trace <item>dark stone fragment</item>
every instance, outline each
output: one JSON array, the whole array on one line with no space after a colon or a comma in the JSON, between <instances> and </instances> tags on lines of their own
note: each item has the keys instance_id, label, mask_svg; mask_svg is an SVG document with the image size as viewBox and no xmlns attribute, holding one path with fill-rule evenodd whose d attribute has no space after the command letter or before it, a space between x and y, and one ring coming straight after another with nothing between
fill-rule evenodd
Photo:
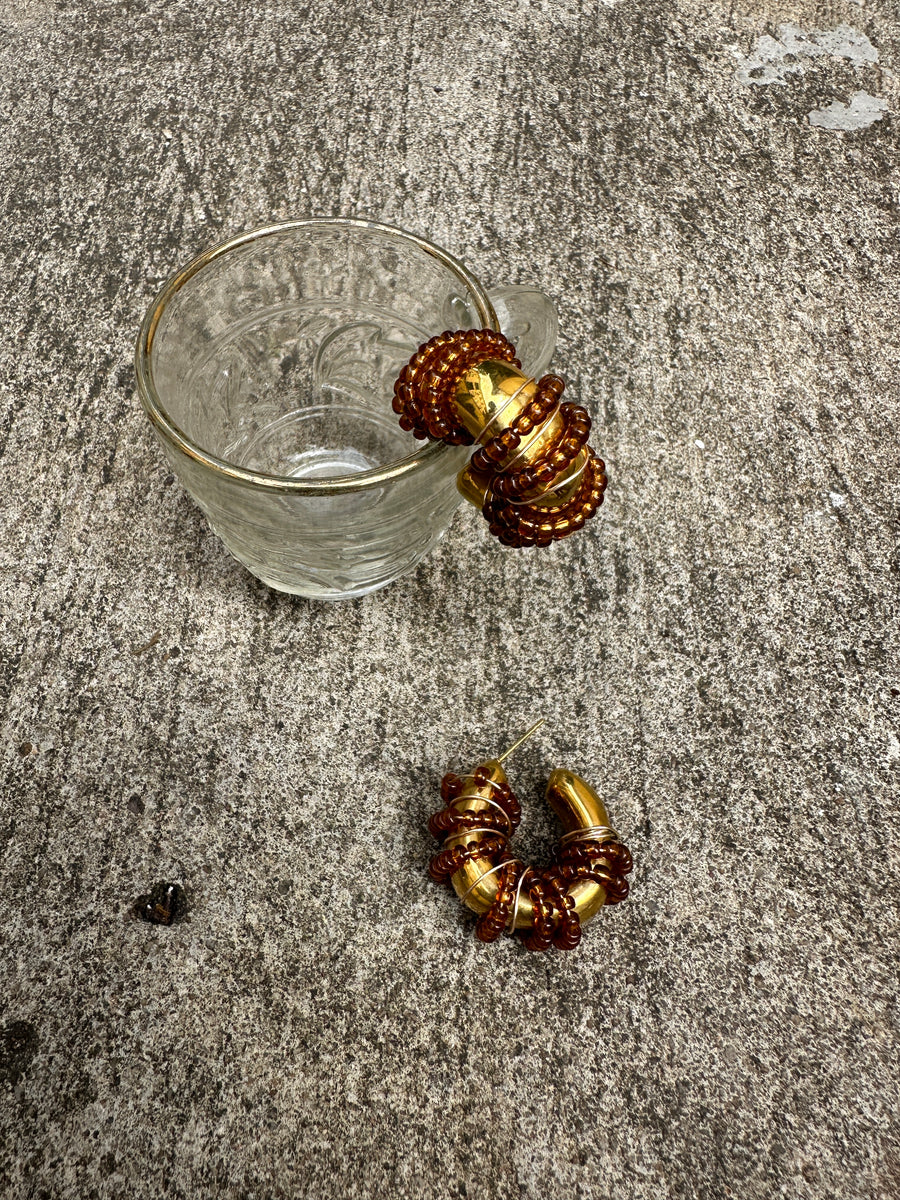
<instances>
[{"instance_id":1,"label":"dark stone fragment","mask_svg":"<svg viewBox=\"0 0 900 1200\"><path fill-rule=\"evenodd\" d=\"M136 916L149 923L168 926L179 920L186 914L187 906L183 889L177 884L163 881L154 885L149 893L139 896L133 905Z\"/></svg>"}]
</instances>

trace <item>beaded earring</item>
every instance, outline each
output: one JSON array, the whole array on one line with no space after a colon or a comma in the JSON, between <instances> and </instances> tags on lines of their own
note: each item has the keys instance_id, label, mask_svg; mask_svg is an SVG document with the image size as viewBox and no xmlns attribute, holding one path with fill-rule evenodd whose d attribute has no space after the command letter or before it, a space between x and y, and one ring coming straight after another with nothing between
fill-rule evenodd
<instances>
[{"instance_id":1,"label":"beaded earring","mask_svg":"<svg viewBox=\"0 0 900 1200\"><path fill-rule=\"evenodd\" d=\"M566 383L554 374L536 381L523 373L512 343L501 333L486 329L446 331L423 344L402 370L394 386L393 406L402 427L418 438L429 437L453 445L480 444L456 482L462 495L482 510L492 533L509 547L544 546L574 533L602 506L607 480L604 463L587 443L592 421L584 408L561 400Z\"/></svg>"},{"instance_id":2,"label":"beaded earring","mask_svg":"<svg viewBox=\"0 0 900 1200\"><path fill-rule=\"evenodd\" d=\"M622 902L629 893L625 877L632 869L632 855L609 824L607 809L594 790L573 771L554 770L547 784L546 797L564 829L551 865L534 869L508 853L508 845L521 820L521 810L501 763L544 723L540 721L499 758L484 761L463 778L449 772L441 782L442 809L431 817L428 830L444 845L430 862L429 874L436 883L450 883L464 904L479 915L475 933L481 941L493 942L505 931L519 934L527 950L545 951L553 945L562 950L573 950L580 940L582 924L591 919L604 905Z\"/></svg>"}]
</instances>

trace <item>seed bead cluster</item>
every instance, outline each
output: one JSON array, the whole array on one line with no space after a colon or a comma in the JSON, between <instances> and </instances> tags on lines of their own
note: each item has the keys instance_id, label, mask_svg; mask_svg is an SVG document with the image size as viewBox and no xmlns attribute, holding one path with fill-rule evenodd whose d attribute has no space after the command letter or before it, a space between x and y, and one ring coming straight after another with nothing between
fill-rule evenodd
<instances>
[{"instance_id":1,"label":"seed bead cluster","mask_svg":"<svg viewBox=\"0 0 900 1200\"><path fill-rule=\"evenodd\" d=\"M501 496L488 491L482 510L491 532L504 544L513 547L546 546L580 529L597 511L602 504L607 483L605 463L588 447L588 455L580 486L575 496L565 504L551 507L507 501Z\"/></svg>"},{"instance_id":2,"label":"seed bead cluster","mask_svg":"<svg viewBox=\"0 0 900 1200\"><path fill-rule=\"evenodd\" d=\"M444 841L475 829L486 832L484 839L465 845L445 848L430 861L429 872L435 882L444 883L468 862L485 857L492 857L504 851L509 837L521 821L521 808L508 784L491 783L493 807L489 813L461 813L455 810L454 805L466 787L466 781L452 773L447 773L441 781L441 796L445 807L430 818L429 830L435 839ZM471 778L473 786L483 787L490 779L488 772L480 767Z\"/></svg>"},{"instance_id":3,"label":"seed bead cluster","mask_svg":"<svg viewBox=\"0 0 900 1200\"><path fill-rule=\"evenodd\" d=\"M584 840L563 840L548 868L530 868L508 854L508 844L521 819L521 807L508 785L491 780L488 771L481 767L466 781L451 773L442 779L441 796L445 806L429 820L429 829L434 837L445 842L471 833L472 840L441 849L430 861L429 874L435 882L449 884L452 877L469 862L486 860L497 883L497 893L490 907L476 922L476 937L485 942L494 942L515 920L519 893L529 896L534 917L530 928L519 932L526 950L547 951L552 945L561 950L575 949L582 936L581 924L570 889L578 881L590 880L604 887L607 905L619 903L629 895L626 877L633 867L629 849L613 837L604 841L587 835ZM454 807L465 789L470 800L471 790L491 783L491 812L460 812Z\"/></svg>"},{"instance_id":4,"label":"seed bead cluster","mask_svg":"<svg viewBox=\"0 0 900 1200\"><path fill-rule=\"evenodd\" d=\"M454 410L453 397L458 383L469 369L488 359L510 362L518 369L521 365L515 354L515 348L504 335L491 329L442 332L423 344L403 368L394 386L393 410L400 416L400 426L421 440L428 437L453 445L471 445L474 438L459 422Z\"/></svg>"},{"instance_id":5,"label":"seed bead cluster","mask_svg":"<svg viewBox=\"0 0 900 1200\"><path fill-rule=\"evenodd\" d=\"M578 530L595 514L603 501L607 480L605 465L587 445L591 427L590 417L582 406L560 401L566 384L558 375L544 375L525 408L474 452L469 467L487 483L482 511L493 534L509 547L546 546ZM420 438L430 437L452 445L471 445L475 438L459 421L454 402L456 388L469 369L488 359L509 362L520 369L514 346L503 335L488 329L441 333L421 346L400 373L394 388L393 410L400 416L400 426ZM559 506L539 502L561 484L581 454L584 464L575 495ZM530 442L520 449L525 438L537 441L543 429L559 415L559 431L534 460L527 453Z\"/></svg>"}]
</instances>

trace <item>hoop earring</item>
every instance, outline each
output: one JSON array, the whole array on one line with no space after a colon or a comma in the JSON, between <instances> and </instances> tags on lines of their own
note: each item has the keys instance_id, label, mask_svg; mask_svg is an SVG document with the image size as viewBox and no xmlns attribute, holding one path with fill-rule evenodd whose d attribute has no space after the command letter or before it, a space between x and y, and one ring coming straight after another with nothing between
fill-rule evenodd
<instances>
[{"instance_id":1,"label":"hoop earring","mask_svg":"<svg viewBox=\"0 0 900 1200\"><path fill-rule=\"evenodd\" d=\"M632 869L632 856L610 825L606 807L593 789L576 773L563 769L551 773L545 796L564 829L551 865L533 869L509 853L509 843L521 819L521 808L510 786L502 763L543 724L541 720L499 758L484 761L463 778L449 772L441 782L442 809L429 820L429 831L444 844L430 862L429 873L434 882L451 884L464 904L479 915L475 933L481 941L493 942L506 930L521 937L527 950L546 951L552 944L561 950L573 950L581 940L582 925L608 904L621 903L630 891L625 877Z\"/></svg>"},{"instance_id":2,"label":"hoop earring","mask_svg":"<svg viewBox=\"0 0 900 1200\"><path fill-rule=\"evenodd\" d=\"M561 401L566 382L554 374L536 380L524 374L514 346L501 332L485 329L446 331L423 343L402 369L394 385L393 407L402 428L420 439L431 438L452 445L478 446L456 482L462 496L481 510L492 534L509 547L546 546L575 532L594 516L603 502L607 481L605 463L588 444L592 421L583 406Z\"/></svg>"}]
</instances>

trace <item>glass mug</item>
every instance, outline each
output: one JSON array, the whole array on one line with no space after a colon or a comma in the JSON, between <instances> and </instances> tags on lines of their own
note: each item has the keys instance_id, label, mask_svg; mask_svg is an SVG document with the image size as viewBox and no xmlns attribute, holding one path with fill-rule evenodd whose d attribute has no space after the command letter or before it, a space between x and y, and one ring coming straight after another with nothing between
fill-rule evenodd
<instances>
[{"instance_id":1,"label":"glass mug","mask_svg":"<svg viewBox=\"0 0 900 1200\"><path fill-rule=\"evenodd\" d=\"M169 463L232 555L267 585L281 591L329 601L360 596L382 587L414 568L442 536L461 500L455 480L471 449L419 442L400 428L392 406L394 380L421 343L443 330L491 327L513 340L525 371L536 378L545 372L555 347L558 320L552 303L536 289L514 287L488 291L459 261L419 237L363 220L314 219L284 222L240 235L202 254L167 282L142 323L135 356L139 394Z\"/></svg>"}]
</instances>

